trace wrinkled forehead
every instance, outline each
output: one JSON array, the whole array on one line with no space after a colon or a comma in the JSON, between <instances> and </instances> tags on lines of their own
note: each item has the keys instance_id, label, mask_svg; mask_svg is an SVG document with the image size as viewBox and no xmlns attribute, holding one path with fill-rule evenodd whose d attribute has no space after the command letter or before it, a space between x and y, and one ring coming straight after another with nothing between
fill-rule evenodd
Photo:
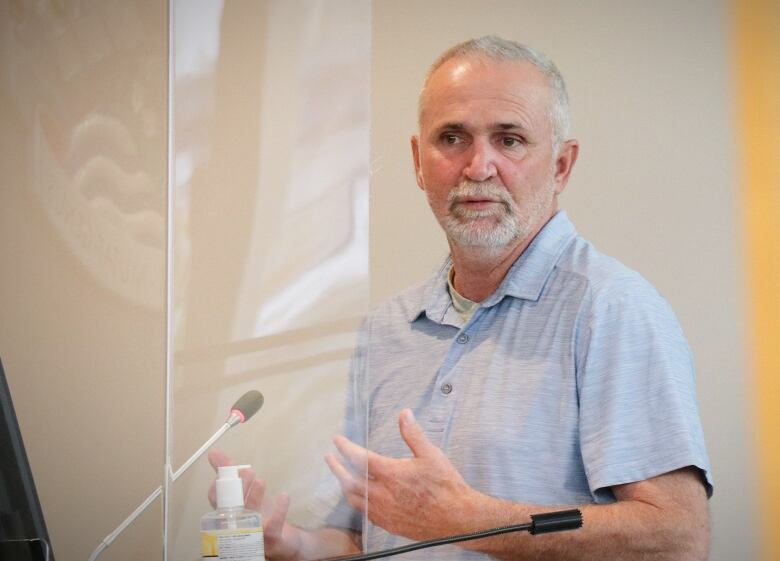
<instances>
[{"instance_id":1,"label":"wrinkled forehead","mask_svg":"<svg viewBox=\"0 0 780 561\"><path fill-rule=\"evenodd\" d=\"M420 126L444 112L454 112L467 113L474 108L487 107L509 111L516 110L529 115L537 115L548 120L552 99L552 88L549 80L545 74L532 64L526 61L498 61L481 57L468 56L452 58L445 62L430 75L420 96L419 117Z\"/></svg>"}]
</instances>

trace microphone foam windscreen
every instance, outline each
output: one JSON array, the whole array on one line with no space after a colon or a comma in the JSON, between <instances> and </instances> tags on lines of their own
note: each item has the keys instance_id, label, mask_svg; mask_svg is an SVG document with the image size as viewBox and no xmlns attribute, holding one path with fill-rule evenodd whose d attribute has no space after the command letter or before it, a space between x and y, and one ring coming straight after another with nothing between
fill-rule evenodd
<instances>
[{"instance_id":1,"label":"microphone foam windscreen","mask_svg":"<svg viewBox=\"0 0 780 561\"><path fill-rule=\"evenodd\" d=\"M241 396L235 403L231 409L240 411L244 418L242 422L244 422L253 416L261 407L263 405L264 399L263 395L258 390L250 390Z\"/></svg>"}]
</instances>

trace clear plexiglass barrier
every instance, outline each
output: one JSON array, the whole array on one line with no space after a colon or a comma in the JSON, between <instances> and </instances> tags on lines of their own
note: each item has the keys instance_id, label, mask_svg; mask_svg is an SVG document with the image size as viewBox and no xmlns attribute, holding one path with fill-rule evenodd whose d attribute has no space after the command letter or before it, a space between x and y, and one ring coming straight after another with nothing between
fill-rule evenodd
<instances>
[{"instance_id":1,"label":"clear plexiglass barrier","mask_svg":"<svg viewBox=\"0 0 780 561\"><path fill-rule=\"evenodd\" d=\"M269 506L284 492L290 497L289 521L304 528L322 525L342 495L323 458L333 447L332 436L343 431L345 408L352 400L348 376L360 326L368 308L368 225L370 4L362 1L298 2L222 2L176 1L173 22L173 143L172 216L173 270L169 445L170 463L174 471L223 423L232 403L247 390L260 390L265 404L252 419L232 430L215 446L238 464L249 464L265 482ZM201 555L200 517L211 509L206 492L215 474L204 457L170 487L167 548L168 560L190 560Z\"/></svg>"}]
</instances>

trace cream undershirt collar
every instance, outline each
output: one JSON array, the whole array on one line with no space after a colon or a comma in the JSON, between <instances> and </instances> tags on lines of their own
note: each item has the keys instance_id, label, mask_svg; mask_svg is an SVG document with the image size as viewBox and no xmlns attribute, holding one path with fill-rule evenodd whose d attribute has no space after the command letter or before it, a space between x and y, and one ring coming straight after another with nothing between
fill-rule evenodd
<instances>
[{"instance_id":1,"label":"cream undershirt collar","mask_svg":"<svg viewBox=\"0 0 780 561\"><path fill-rule=\"evenodd\" d=\"M480 303L469 300L458 293L454 287L454 280L455 272L453 267L451 267L448 276L448 287L453 306L456 311L466 323L469 321L473 314L479 307Z\"/></svg>"}]
</instances>

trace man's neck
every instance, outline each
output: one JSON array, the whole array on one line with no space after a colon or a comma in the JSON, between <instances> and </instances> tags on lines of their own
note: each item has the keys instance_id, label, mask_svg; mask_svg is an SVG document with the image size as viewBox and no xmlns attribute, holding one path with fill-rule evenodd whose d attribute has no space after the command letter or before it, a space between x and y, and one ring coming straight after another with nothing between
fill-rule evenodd
<instances>
[{"instance_id":1,"label":"man's neck","mask_svg":"<svg viewBox=\"0 0 780 561\"><path fill-rule=\"evenodd\" d=\"M502 248L468 247L460 246L450 242L450 249L454 272L453 284L456 291L463 297L475 302L481 302L495 292L514 263L518 259L549 220L541 224L525 238Z\"/></svg>"}]
</instances>

